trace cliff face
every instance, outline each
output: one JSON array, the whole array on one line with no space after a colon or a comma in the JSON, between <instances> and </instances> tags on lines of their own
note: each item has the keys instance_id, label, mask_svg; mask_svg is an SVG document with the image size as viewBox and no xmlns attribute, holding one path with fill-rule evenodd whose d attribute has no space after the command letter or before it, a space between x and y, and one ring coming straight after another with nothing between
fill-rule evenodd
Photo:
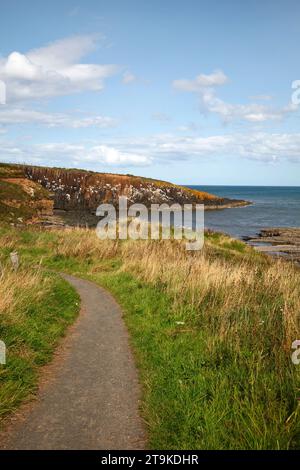
<instances>
[{"instance_id":1,"label":"cliff face","mask_svg":"<svg viewBox=\"0 0 300 470\"><path fill-rule=\"evenodd\" d=\"M102 203L111 203L117 208L120 196L126 196L129 203L142 203L148 207L152 204L204 204L206 209L221 209L227 207L233 207L245 205L245 201L227 200L204 192L193 190L162 181L128 175L120 175L105 173L95 173L82 170L64 169L18 165L0 164L0 214L4 220L12 222L19 221L35 221L44 216L51 215L54 209L60 209L71 213L78 212L77 221L84 221L85 215L89 216L95 214L97 207Z\"/></svg>"},{"instance_id":2,"label":"cliff face","mask_svg":"<svg viewBox=\"0 0 300 470\"><path fill-rule=\"evenodd\" d=\"M119 196L127 196L129 203L142 203L148 206L154 203L159 204L166 203L170 204L175 203L184 204L193 203L203 203L210 206L221 206L224 200L204 192L195 191L165 182L127 175L118 175L88 172L77 170L70 170L35 167L25 167L25 176L31 180L40 184L49 191L54 194L54 206L56 209L89 211L93 214L101 203L111 203L117 206Z\"/></svg>"}]
</instances>

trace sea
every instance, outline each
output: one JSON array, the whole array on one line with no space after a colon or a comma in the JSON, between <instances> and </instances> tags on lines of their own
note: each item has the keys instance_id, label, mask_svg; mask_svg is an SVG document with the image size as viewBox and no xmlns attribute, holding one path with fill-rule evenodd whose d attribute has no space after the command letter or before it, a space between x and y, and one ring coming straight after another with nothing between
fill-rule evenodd
<instances>
[{"instance_id":1,"label":"sea","mask_svg":"<svg viewBox=\"0 0 300 470\"><path fill-rule=\"evenodd\" d=\"M221 210L205 211L205 227L217 231L224 232L236 238L253 237L257 235L261 229L269 227L300 227L300 187L244 186L197 186L187 186L190 188L208 192L225 198L246 200L252 203L248 206Z\"/></svg>"}]
</instances>

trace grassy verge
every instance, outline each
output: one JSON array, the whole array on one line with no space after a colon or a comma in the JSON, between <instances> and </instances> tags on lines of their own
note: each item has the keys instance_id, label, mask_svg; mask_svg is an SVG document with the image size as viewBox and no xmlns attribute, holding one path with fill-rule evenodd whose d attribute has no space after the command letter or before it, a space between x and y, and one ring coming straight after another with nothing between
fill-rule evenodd
<instances>
[{"instance_id":1,"label":"grassy verge","mask_svg":"<svg viewBox=\"0 0 300 470\"><path fill-rule=\"evenodd\" d=\"M36 391L40 367L49 362L60 338L64 335L66 328L74 321L79 309L79 298L71 286L59 277L53 274L46 274L35 269L23 266L16 274L4 264L6 257L3 249L1 254L3 271L0 283L0 339L5 342L7 354L7 365L0 365L0 421L19 406L23 401Z\"/></svg>"},{"instance_id":2,"label":"grassy verge","mask_svg":"<svg viewBox=\"0 0 300 470\"><path fill-rule=\"evenodd\" d=\"M300 439L298 394L300 370L290 361L291 343L299 335L300 289L300 274L294 267L282 262L274 262L254 251L242 243L221 235L212 234L207 236L204 250L198 253L188 253L181 242L174 241L154 242L120 242L99 241L93 232L82 230L70 230L58 232L16 231L8 233L4 230L0 236L3 254L17 247L24 263L28 265L38 263L89 278L109 289L123 307L140 371L144 393L142 411L148 424L151 447L163 449L283 449L300 448Z\"/></svg>"}]
</instances>

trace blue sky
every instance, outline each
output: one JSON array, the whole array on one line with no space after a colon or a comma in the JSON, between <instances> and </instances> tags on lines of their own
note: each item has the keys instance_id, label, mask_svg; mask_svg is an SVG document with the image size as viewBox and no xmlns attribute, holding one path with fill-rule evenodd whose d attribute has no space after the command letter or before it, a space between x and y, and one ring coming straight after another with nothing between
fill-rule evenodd
<instances>
[{"instance_id":1,"label":"blue sky","mask_svg":"<svg viewBox=\"0 0 300 470\"><path fill-rule=\"evenodd\" d=\"M1 4L0 31L0 79L6 88L6 100L0 107L0 161L28 162L34 164L85 168L93 170L150 176L184 184L300 185L300 107L297 100L292 100L292 83L300 78L299 46L300 40L300 3L296 0L281 1L185 0L153 0L149 1L123 0L64 0L48 2L12 0Z\"/></svg>"}]
</instances>

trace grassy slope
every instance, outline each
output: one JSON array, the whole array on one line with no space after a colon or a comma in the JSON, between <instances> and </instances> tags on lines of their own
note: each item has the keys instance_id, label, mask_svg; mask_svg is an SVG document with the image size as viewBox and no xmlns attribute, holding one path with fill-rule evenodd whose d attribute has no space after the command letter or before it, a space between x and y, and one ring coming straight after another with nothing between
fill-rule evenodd
<instances>
[{"instance_id":1,"label":"grassy slope","mask_svg":"<svg viewBox=\"0 0 300 470\"><path fill-rule=\"evenodd\" d=\"M12 165L0 164L0 218L1 222L10 222L14 223L21 219L24 221L30 220L32 217L36 217L39 211L45 208L45 203L49 198L49 192L38 184L28 181L24 178L24 174L20 167ZM34 195L29 194L32 189L34 191Z\"/></svg>"},{"instance_id":2,"label":"grassy slope","mask_svg":"<svg viewBox=\"0 0 300 470\"><path fill-rule=\"evenodd\" d=\"M8 253L10 249L9 241L6 247L1 249L0 256L3 271L3 275L0 281L0 339L5 342L7 350L7 362L6 366L0 365L0 421L17 407L35 391L37 386L40 367L50 361L54 350L59 340L64 334L67 327L74 321L79 309L79 299L76 293L69 284L56 275L42 273L36 269L24 266L15 274L7 264Z\"/></svg>"},{"instance_id":3,"label":"grassy slope","mask_svg":"<svg viewBox=\"0 0 300 470\"><path fill-rule=\"evenodd\" d=\"M299 272L284 263L275 264L239 242L220 235L208 235L204 253L188 254L178 242L100 242L91 231L71 230L63 232L11 232L9 241L2 236L1 245L19 249L25 264L40 262L46 266L70 272L93 280L111 290L123 307L140 371L144 392L142 411L149 428L151 447L163 449L190 448L213 449L275 449L300 448L299 409L296 398L299 391L299 370L290 361L290 346L299 331L300 291Z\"/></svg>"}]
</instances>

